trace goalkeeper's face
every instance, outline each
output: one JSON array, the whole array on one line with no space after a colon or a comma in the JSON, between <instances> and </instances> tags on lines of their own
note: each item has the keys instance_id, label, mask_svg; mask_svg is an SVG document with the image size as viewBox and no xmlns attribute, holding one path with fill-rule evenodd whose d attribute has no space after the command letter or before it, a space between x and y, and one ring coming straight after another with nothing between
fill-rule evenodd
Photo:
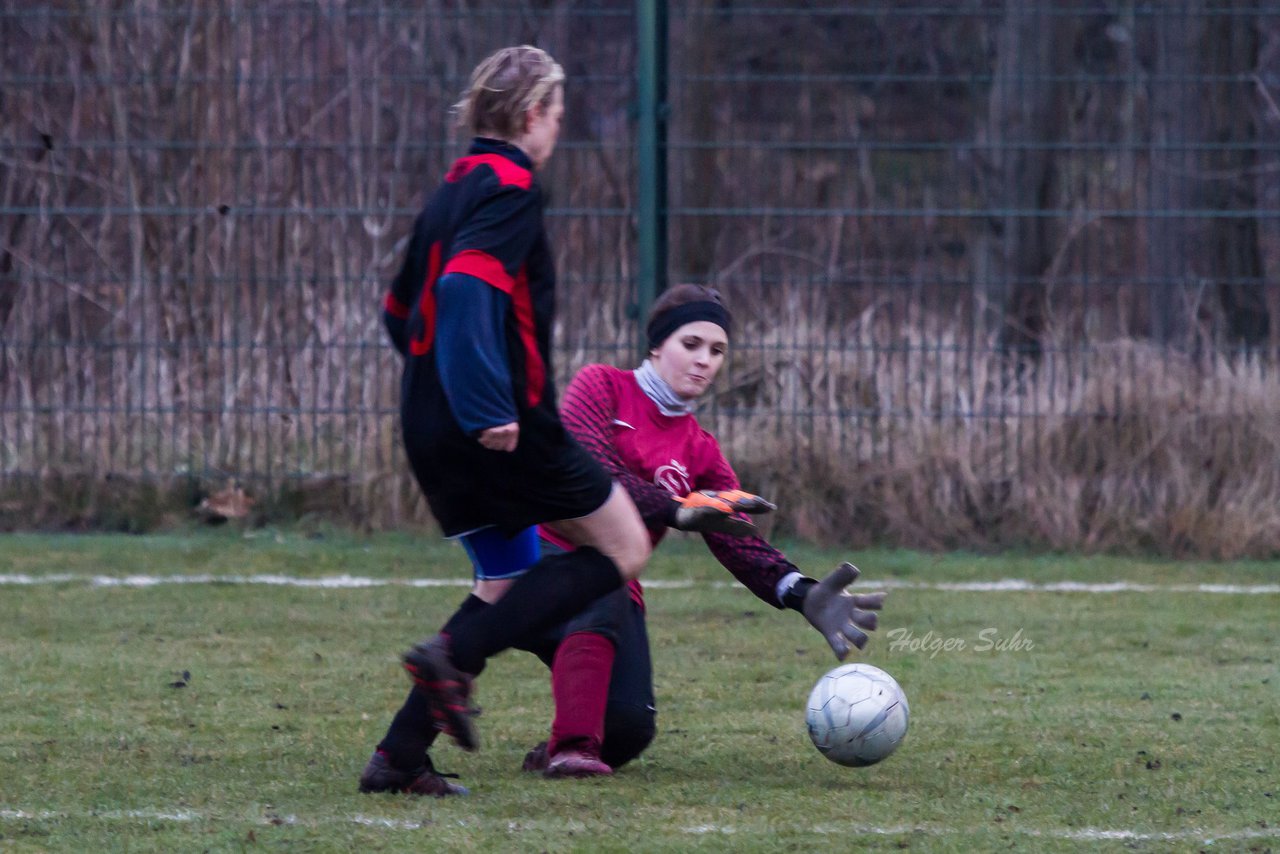
<instances>
[{"instance_id":1,"label":"goalkeeper's face","mask_svg":"<svg viewBox=\"0 0 1280 854\"><path fill-rule=\"evenodd\" d=\"M709 321L695 321L680 326L650 353L651 362L659 374L679 396L685 399L693 399L703 394L710 386L724 362L728 347L726 332L718 325Z\"/></svg>"}]
</instances>

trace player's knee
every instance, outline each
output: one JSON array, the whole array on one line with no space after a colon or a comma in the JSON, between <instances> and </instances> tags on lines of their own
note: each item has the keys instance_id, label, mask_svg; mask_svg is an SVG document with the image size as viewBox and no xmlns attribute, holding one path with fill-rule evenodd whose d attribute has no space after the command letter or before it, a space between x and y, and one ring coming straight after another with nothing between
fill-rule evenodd
<instances>
[{"instance_id":1,"label":"player's knee","mask_svg":"<svg viewBox=\"0 0 1280 854\"><path fill-rule=\"evenodd\" d=\"M649 746L656 734L656 713L650 708L628 705L618 705L610 704L606 712L605 733L601 756L605 763L616 769L640 755Z\"/></svg>"},{"instance_id":2,"label":"player's knee","mask_svg":"<svg viewBox=\"0 0 1280 854\"><path fill-rule=\"evenodd\" d=\"M481 579L476 581L473 588L473 595L487 604L492 604L498 601L514 583L514 578L495 579Z\"/></svg>"}]
</instances>

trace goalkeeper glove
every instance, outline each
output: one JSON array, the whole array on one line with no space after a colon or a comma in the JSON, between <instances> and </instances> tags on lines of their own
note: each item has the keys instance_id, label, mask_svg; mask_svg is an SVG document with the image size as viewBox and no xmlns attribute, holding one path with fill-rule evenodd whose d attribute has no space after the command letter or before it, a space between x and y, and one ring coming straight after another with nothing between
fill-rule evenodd
<instances>
[{"instance_id":1,"label":"goalkeeper glove","mask_svg":"<svg viewBox=\"0 0 1280 854\"><path fill-rule=\"evenodd\" d=\"M715 491L711 490L694 491L683 498L675 499L680 505L676 511L674 527L682 531L712 532L738 536L749 536L757 532L753 523L737 514L744 513L756 514L769 512L777 508L774 504L758 496L738 490Z\"/></svg>"},{"instance_id":2,"label":"goalkeeper glove","mask_svg":"<svg viewBox=\"0 0 1280 854\"><path fill-rule=\"evenodd\" d=\"M838 659L842 661L848 656L851 644L860 650L865 647L868 637L863 630L872 631L877 627L877 611L881 609L886 596L884 592L854 595L844 589L857 579L860 571L847 561L820 582L805 578L797 581L787 598L798 596L800 601L791 607L801 611L810 624L824 636ZM803 583L804 590L798 590Z\"/></svg>"}]
</instances>

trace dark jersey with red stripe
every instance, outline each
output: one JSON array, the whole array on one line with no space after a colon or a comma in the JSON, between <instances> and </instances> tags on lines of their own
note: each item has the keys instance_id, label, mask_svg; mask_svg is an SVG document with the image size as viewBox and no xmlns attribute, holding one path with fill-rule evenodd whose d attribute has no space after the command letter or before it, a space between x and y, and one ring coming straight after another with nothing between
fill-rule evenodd
<instances>
[{"instance_id":1,"label":"dark jersey with red stripe","mask_svg":"<svg viewBox=\"0 0 1280 854\"><path fill-rule=\"evenodd\" d=\"M449 414L463 432L473 436L483 429L517 421L522 410L540 406L553 410L555 396L548 368L554 303L555 271L543 223L543 194L524 152L503 141L476 138L467 156L456 161L417 219L405 262L384 300L384 320L393 343L405 357L405 421L416 424Z\"/></svg>"},{"instance_id":2,"label":"dark jersey with red stripe","mask_svg":"<svg viewBox=\"0 0 1280 854\"><path fill-rule=\"evenodd\" d=\"M383 319L393 344L405 358L401 392L401 422L406 451L416 477L446 535L455 535L494 524L509 535L538 522L581 517L597 509L607 497L612 483L601 467L565 432L556 410L550 362L555 280L553 262L543 222L543 195L526 154L504 141L475 138L467 155L456 161L415 222L405 262L385 298ZM489 451L476 440L484 429L518 422L518 444L513 452Z\"/></svg>"}]
</instances>

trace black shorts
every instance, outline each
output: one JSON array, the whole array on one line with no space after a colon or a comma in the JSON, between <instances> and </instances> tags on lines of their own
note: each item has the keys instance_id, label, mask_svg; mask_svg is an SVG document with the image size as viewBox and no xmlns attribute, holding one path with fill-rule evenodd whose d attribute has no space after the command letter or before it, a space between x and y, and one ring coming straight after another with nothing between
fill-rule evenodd
<instances>
[{"instance_id":1,"label":"black shorts","mask_svg":"<svg viewBox=\"0 0 1280 854\"><path fill-rule=\"evenodd\" d=\"M602 507L612 490L612 477L566 431L557 416L538 408L522 415L517 446L514 452L490 451L459 431L404 431L405 444L413 471L445 536L451 537L493 525L507 536L512 536L535 524L584 517Z\"/></svg>"}]
</instances>

